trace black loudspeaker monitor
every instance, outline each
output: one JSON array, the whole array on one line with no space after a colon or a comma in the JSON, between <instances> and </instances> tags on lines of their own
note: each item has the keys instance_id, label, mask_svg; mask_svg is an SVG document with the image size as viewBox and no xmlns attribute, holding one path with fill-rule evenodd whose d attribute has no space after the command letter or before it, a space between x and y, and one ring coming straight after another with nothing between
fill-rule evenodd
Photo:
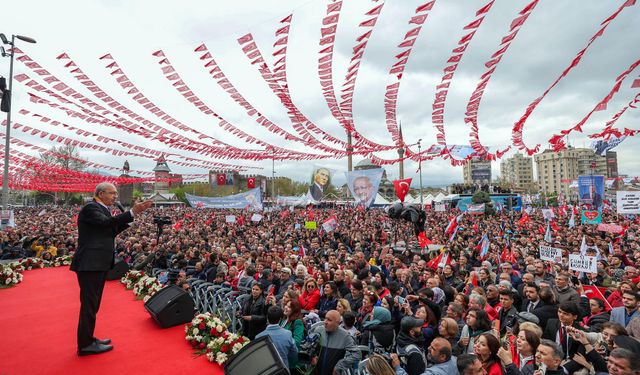
<instances>
[{"instance_id":1,"label":"black loudspeaker monitor","mask_svg":"<svg viewBox=\"0 0 640 375\"><path fill-rule=\"evenodd\" d=\"M269 336L263 336L252 341L228 360L224 367L224 375L290 375L288 370Z\"/></svg>"},{"instance_id":2,"label":"black loudspeaker monitor","mask_svg":"<svg viewBox=\"0 0 640 375\"><path fill-rule=\"evenodd\" d=\"M188 293L178 286L173 285L164 288L159 291L145 303L145 307L152 317L162 328L166 328L190 322L193 318L195 313L195 307L193 299Z\"/></svg>"},{"instance_id":3,"label":"black loudspeaker monitor","mask_svg":"<svg viewBox=\"0 0 640 375\"><path fill-rule=\"evenodd\" d=\"M129 267L127 263L122 259L120 258L115 258L114 265L113 269L109 270L107 274L107 280L118 280L125 276L128 271L129 271Z\"/></svg>"}]
</instances>

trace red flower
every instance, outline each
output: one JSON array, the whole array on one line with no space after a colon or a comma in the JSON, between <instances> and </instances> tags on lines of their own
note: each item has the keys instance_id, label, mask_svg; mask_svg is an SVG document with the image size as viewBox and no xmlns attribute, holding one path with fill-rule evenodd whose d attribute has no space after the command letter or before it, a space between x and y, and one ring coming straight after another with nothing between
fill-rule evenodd
<instances>
[{"instance_id":1,"label":"red flower","mask_svg":"<svg viewBox=\"0 0 640 375\"><path fill-rule=\"evenodd\" d=\"M242 336L240 337L239 337L237 341L238 343L242 343L244 342L244 338Z\"/></svg>"},{"instance_id":2,"label":"red flower","mask_svg":"<svg viewBox=\"0 0 640 375\"><path fill-rule=\"evenodd\" d=\"M227 345L223 345L221 348L221 352L226 353L228 352L229 348L229 346Z\"/></svg>"},{"instance_id":3,"label":"red flower","mask_svg":"<svg viewBox=\"0 0 640 375\"><path fill-rule=\"evenodd\" d=\"M198 327L200 330L203 330L206 326L204 322L201 322Z\"/></svg>"},{"instance_id":4,"label":"red flower","mask_svg":"<svg viewBox=\"0 0 640 375\"><path fill-rule=\"evenodd\" d=\"M187 324L188 327L192 327L192 323L191 322Z\"/></svg>"},{"instance_id":5,"label":"red flower","mask_svg":"<svg viewBox=\"0 0 640 375\"><path fill-rule=\"evenodd\" d=\"M199 348L202 349L206 347L206 345L204 342L199 344Z\"/></svg>"},{"instance_id":6,"label":"red flower","mask_svg":"<svg viewBox=\"0 0 640 375\"><path fill-rule=\"evenodd\" d=\"M210 335L215 337L216 335L217 337L217 330L214 328L213 327L210 331Z\"/></svg>"}]
</instances>

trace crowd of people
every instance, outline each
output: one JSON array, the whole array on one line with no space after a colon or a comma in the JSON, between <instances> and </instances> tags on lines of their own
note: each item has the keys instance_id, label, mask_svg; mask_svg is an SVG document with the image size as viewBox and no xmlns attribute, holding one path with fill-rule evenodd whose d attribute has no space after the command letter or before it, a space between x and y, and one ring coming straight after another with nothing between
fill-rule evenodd
<instances>
[{"instance_id":1,"label":"crowd of people","mask_svg":"<svg viewBox=\"0 0 640 375\"><path fill-rule=\"evenodd\" d=\"M371 374L556 374L640 374L640 270L640 227L637 218L619 215L605 208L602 221L624 227L621 233L600 232L595 225L569 225L572 207L556 208L551 243L546 229L549 224L538 209L523 213L500 211L493 216L427 211L424 234L430 243L445 245L420 247L412 222L390 219L384 209L270 209L257 218L247 211L173 208L152 208L138 216L130 229L117 238L116 252L135 269L159 268L178 271L177 284L189 290L189 280L198 279L250 292L239 317L243 323L243 334L252 339L268 334L293 373L301 373L313 365L317 374L346 374L367 356L366 369ZM77 236L75 220L79 207L23 208L15 213L16 227L2 231L2 259L14 259L27 256L54 258L75 251ZM583 241L591 253L598 256L597 273L579 273L568 268L568 254L580 254ZM540 244L562 249L564 255L560 263L540 260ZM338 227L328 233L319 225L330 216L337 218ZM164 225L158 241L159 222L153 217L166 217L173 223ZM318 337L316 350L308 350L307 343L310 336ZM445 229L456 216L457 228L454 233L445 233ZM490 244L482 255L481 240L485 234ZM317 221L318 229L305 229L305 221ZM592 286L602 293L595 295Z\"/></svg>"}]
</instances>

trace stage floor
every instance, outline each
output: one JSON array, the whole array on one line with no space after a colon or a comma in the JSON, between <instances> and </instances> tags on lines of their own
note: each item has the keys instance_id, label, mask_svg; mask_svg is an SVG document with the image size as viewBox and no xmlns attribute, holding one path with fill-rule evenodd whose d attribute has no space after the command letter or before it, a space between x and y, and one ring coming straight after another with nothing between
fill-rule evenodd
<instances>
[{"instance_id":1,"label":"stage floor","mask_svg":"<svg viewBox=\"0 0 640 375\"><path fill-rule=\"evenodd\" d=\"M76 356L76 333L79 308L79 291L75 274L65 267L32 270L24 272L24 281L13 288L0 289L0 374L12 375L37 374L89 374L93 375L127 373L135 374L144 373L160 374L195 373L222 374L222 369L216 364L209 363L204 356L194 357L189 345L184 338L184 325L161 330L144 308L142 301L136 300L134 294L118 281L107 281L96 327L96 336L100 338L112 338L114 348L110 353L81 357Z\"/></svg>"}]
</instances>

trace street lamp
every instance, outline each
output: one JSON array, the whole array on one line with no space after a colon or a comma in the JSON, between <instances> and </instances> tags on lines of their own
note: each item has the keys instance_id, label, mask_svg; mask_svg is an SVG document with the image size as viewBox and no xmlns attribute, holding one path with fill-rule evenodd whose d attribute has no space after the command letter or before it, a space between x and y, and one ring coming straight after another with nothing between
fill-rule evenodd
<instances>
[{"instance_id":1,"label":"street lamp","mask_svg":"<svg viewBox=\"0 0 640 375\"><path fill-rule=\"evenodd\" d=\"M12 35L10 42L4 34L0 33L0 39L3 44L10 45L10 53L6 53L3 48L2 55L4 57L10 56L10 65L8 89L9 93L9 107L7 113L7 121L5 133L5 142L4 169L3 179L2 202L2 210L8 210L9 190L8 186L9 184L9 163L10 141L11 117L11 104L13 72L15 49L15 38L28 43L36 43L36 40L29 37L18 35Z\"/></svg>"},{"instance_id":2,"label":"street lamp","mask_svg":"<svg viewBox=\"0 0 640 375\"><path fill-rule=\"evenodd\" d=\"M422 175L421 160L422 162L421 153L421 140L420 138L417 142L418 149L419 163L419 169L420 189L420 198L421 208L424 208L423 199L423 192Z\"/></svg>"}]
</instances>

